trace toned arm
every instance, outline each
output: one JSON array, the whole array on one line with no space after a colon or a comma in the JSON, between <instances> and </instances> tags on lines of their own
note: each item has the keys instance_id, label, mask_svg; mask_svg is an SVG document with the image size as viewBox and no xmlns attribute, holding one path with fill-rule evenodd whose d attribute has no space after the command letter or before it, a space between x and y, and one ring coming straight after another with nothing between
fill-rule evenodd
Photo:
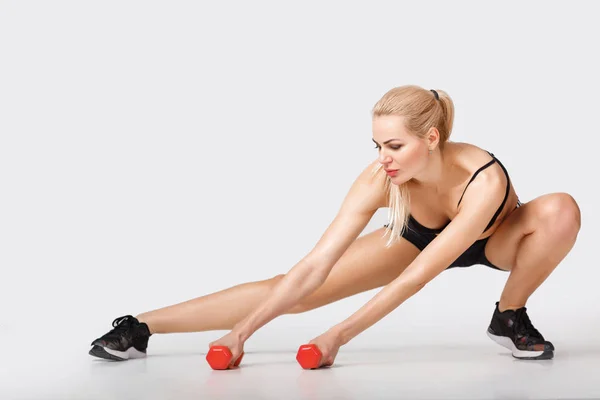
<instances>
[{"instance_id":1,"label":"toned arm","mask_svg":"<svg viewBox=\"0 0 600 400\"><path fill-rule=\"evenodd\" d=\"M371 176L371 170L375 165L376 161L365 168L352 185L342 204L338 213L315 246L307 255L290 270L272 290L269 296L251 313L234 328L242 339L246 340L257 330L276 317L295 305L322 285L337 261L363 230L379 207L385 207L385 195L383 189L385 175Z\"/></svg>"},{"instance_id":2,"label":"toned arm","mask_svg":"<svg viewBox=\"0 0 600 400\"><path fill-rule=\"evenodd\" d=\"M502 201L505 193L505 184L498 177L491 174L483 174L471 186L465 197L457 215L447 227L422 251L400 276L386 286L380 291L366 304L350 317L331 329L339 336L343 345L384 317L417 292L436 276L442 272L468 248L481 234Z\"/></svg>"}]
</instances>

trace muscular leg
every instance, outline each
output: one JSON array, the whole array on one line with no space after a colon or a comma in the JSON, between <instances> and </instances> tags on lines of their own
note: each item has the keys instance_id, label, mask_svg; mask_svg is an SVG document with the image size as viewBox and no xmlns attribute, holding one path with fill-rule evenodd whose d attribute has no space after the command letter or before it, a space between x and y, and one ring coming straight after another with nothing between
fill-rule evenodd
<instances>
[{"instance_id":1,"label":"muscular leg","mask_svg":"<svg viewBox=\"0 0 600 400\"><path fill-rule=\"evenodd\" d=\"M511 213L502 223L490 238L485 249L487 258L494 264L500 268L511 271L500 299L499 310L516 309L524 306L531 295L550 274L568 253L574 245L581 224L579 207L573 198L565 193L555 193L539 197L523 205Z\"/></svg>"},{"instance_id":2,"label":"muscular leg","mask_svg":"<svg viewBox=\"0 0 600 400\"><path fill-rule=\"evenodd\" d=\"M399 275L418 255L419 251L414 245L403 239L390 248L385 248L386 238L382 237L385 228L380 228L357 239L337 262L323 285L299 304L291 309L289 313L304 312L359 293L385 285ZM250 312L266 295L272 286L278 282L283 274L270 279L242 284L214 293L163 308L138 315L137 319L149 326L151 333L193 332L230 329Z\"/></svg>"}]
</instances>

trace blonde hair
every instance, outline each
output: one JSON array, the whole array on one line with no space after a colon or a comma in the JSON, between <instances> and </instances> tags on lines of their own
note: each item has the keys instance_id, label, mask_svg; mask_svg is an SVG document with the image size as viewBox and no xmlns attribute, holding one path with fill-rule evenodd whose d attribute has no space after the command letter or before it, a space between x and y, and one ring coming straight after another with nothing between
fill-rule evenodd
<instances>
[{"instance_id":1,"label":"blonde hair","mask_svg":"<svg viewBox=\"0 0 600 400\"><path fill-rule=\"evenodd\" d=\"M425 138L430 128L436 127L440 135L439 146L442 151L445 143L449 139L452 129L454 117L454 105L452 100L446 92L439 90L431 91L415 85L406 85L391 89L376 103L372 111L372 117L393 115L404 117L405 127L409 132L420 138ZM388 205L389 209L388 216L389 223L385 235L390 234L386 247L390 247L394 243L399 240L408 222L410 211L410 197L407 183L396 185L392 183L390 177L385 176L385 190L388 197ZM373 169L373 175L382 173L383 165L379 164Z\"/></svg>"}]
</instances>

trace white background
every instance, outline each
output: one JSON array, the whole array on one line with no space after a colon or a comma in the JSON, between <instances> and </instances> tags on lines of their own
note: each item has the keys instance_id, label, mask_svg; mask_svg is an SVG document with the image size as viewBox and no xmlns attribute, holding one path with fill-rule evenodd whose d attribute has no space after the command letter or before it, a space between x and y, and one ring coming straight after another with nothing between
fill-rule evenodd
<instances>
[{"instance_id":1,"label":"white background","mask_svg":"<svg viewBox=\"0 0 600 400\"><path fill-rule=\"evenodd\" d=\"M36 349L51 358L68 350L90 362L89 342L109 329L113 318L169 305L238 284L284 273L310 251L334 217L354 178L377 154L372 144L370 109L391 87L408 84L448 91L456 105L453 141L470 142L494 153L507 168L523 203L549 192L568 192L580 203L583 224L574 249L527 304L534 324L560 349L597 339L600 328L596 229L600 223L597 188L600 87L598 45L600 30L592 2L506 2L499 4L472 2L158 2L154 1L50 2L0 2L0 337L6 349ZM481 266L448 271L345 348L379 349L396 345L486 342L485 330L508 274ZM247 350L293 350L347 317L375 294L374 290L305 314L277 318L246 342ZM198 353L224 332L153 336L148 352L174 349ZM15 367L4 358L0 378L19 385ZM376 214L364 234L386 223L387 208Z\"/></svg>"}]
</instances>

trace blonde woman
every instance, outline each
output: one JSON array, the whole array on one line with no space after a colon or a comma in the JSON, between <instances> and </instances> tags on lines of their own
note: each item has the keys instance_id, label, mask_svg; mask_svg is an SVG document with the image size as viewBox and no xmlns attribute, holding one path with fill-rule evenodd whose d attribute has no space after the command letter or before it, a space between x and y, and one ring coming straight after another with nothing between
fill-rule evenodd
<instances>
[{"instance_id":1,"label":"blonde woman","mask_svg":"<svg viewBox=\"0 0 600 400\"><path fill-rule=\"evenodd\" d=\"M233 355L232 363L242 354L245 341L261 327L282 314L301 313L371 289L383 287L372 299L352 315L311 341L322 351L321 366L332 365L340 347L374 324L419 291L445 269L480 264L509 273L505 286L493 311L487 333L491 339L508 348L519 359L551 359L554 354L554 346L542 336L529 319L525 306L528 299L573 247L580 228L580 210L575 200L567 193L546 194L522 204L519 200L506 169L494 155L473 145L449 141L454 119L454 104L446 92L409 85L391 89L375 105L372 114L372 134L378 156L355 180L334 219L313 249L287 273L265 280L242 284L178 304L133 316L129 315L115 319L112 330L92 343L91 355L114 360L145 356L150 334L218 330L230 330L223 338L209 344L229 346ZM389 224L366 235L359 236L376 211L383 207L389 207Z\"/></svg>"}]
</instances>

